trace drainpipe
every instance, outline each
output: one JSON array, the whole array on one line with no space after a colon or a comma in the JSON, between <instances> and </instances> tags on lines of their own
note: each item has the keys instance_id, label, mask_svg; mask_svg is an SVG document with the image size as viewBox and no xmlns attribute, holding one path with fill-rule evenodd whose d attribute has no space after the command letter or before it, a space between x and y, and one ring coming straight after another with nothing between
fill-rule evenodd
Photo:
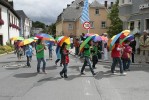
<instances>
[{"instance_id":1,"label":"drainpipe","mask_svg":"<svg viewBox=\"0 0 149 100\"><path fill-rule=\"evenodd\" d=\"M8 42L11 43L10 38L10 34L9 31L10 33L9 27L10 19L9 21L10 17L9 19L10 15L9 17L9 12L7 8L7 14L8 18L7 16L8 20Z\"/></svg>"}]
</instances>

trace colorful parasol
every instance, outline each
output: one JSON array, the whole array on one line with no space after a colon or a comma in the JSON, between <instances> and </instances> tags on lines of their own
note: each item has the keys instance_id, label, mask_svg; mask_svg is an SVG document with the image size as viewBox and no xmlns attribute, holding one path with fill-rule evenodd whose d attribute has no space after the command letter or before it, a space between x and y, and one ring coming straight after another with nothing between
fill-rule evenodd
<instances>
[{"instance_id":1,"label":"colorful parasol","mask_svg":"<svg viewBox=\"0 0 149 100\"><path fill-rule=\"evenodd\" d=\"M101 36L101 39L104 41L108 41L108 38L104 36Z\"/></svg>"},{"instance_id":2,"label":"colorful parasol","mask_svg":"<svg viewBox=\"0 0 149 100\"><path fill-rule=\"evenodd\" d=\"M101 36L94 36L93 41L96 42L102 41L102 40Z\"/></svg>"},{"instance_id":3,"label":"colorful parasol","mask_svg":"<svg viewBox=\"0 0 149 100\"><path fill-rule=\"evenodd\" d=\"M19 46L23 46L31 43L34 42L34 39L30 38L28 39L26 39L19 43Z\"/></svg>"},{"instance_id":4,"label":"colorful parasol","mask_svg":"<svg viewBox=\"0 0 149 100\"><path fill-rule=\"evenodd\" d=\"M125 40L134 41L134 35L130 35L126 37L119 43L122 44Z\"/></svg>"},{"instance_id":5,"label":"colorful parasol","mask_svg":"<svg viewBox=\"0 0 149 100\"><path fill-rule=\"evenodd\" d=\"M55 41L55 40L51 35L44 33L39 33L41 34L37 34L36 37L43 40L51 41Z\"/></svg>"},{"instance_id":6,"label":"colorful parasol","mask_svg":"<svg viewBox=\"0 0 149 100\"><path fill-rule=\"evenodd\" d=\"M92 33L87 33L86 35L85 33L85 37L92 36L100 36L98 34Z\"/></svg>"},{"instance_id":7,"label":"colorful parasol","mask_svg":"<svg viewBox=\"0 0 149 100\"><path fill-rule=\"evenodd\" d=\"M111 50L115 43L120 37L122 33L120 33L118 34L113 36L111 39L112 40L110 44L110 48L109 49Z\"/></svg>"},{"instance_id":8,"label":"colorful parasol","mask_svg":"<svg viewBox=\"0 0 149 100\"><path fill-rule=\"evenodd\" d=\"M58 45L61 46L62 46L64 42L68 44L69 46L70 42L70 37L64 36L60 36L62 37L59 37L58 41Z\"/></svg>"},{"instance_id":9,"label":"colorful parasol","mask_svg":"<svg viewBox=\"0 0 149 100\"><path fill-rule=\"evenodd\" d=\"M22 37L12 37L10 40L14 41L19 40L24 40L24 38Z\"/></svg>"},{"instance_id":10,"label":"colorful parasol","mask_svg":"<svg viewBox=\"0 0 149 100\"><path fill-rule=\"evenodd\" d=\"M130 30L125 30L120 33L122 33L120 37L120 39L124 39L126 37L130 34Z\"/></svg>"},{"instance_id":11,"label":"colorful parasol","mask_svg":"<svg viewBox=\"0 0 149 100\"><path fill-rule=\"evenodd\" d=\"M81 53L84 47L90 40L94 38L94 36L89 36L80 46L80 51Z\"/></svg>"}]
</instances>

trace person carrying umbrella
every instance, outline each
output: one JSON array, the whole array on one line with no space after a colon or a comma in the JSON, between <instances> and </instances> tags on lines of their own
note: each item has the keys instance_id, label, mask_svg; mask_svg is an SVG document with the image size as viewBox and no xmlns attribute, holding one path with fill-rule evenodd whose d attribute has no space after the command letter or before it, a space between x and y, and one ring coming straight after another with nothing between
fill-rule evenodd
<instances>
[{"instance_id":1,"label":"person carrying umbrella","mask_svg":"<svg viewBox=\"0 0 149 100\"><path fill-rule=\"evenodd\" d=\"M121 57L122 48L119 41L121 40L118 38L115 43L115 45L113 49L112 48L111 56L113 59L112 66L111 67L111 71L114 75L115 74L114 70L115 72L115 67L119 62L120 70L121 75L125 75L127 74L123 72L123 68L122 64Z\"/></svg>"},{"instance_id":2,"label":"person carrying umbrella","mask_svg":"<svg viewBox=\"0 0 149 100\"><path fill-rule=\"evenodd\" d=\"M92 44L92 40L91 40L84 46L84 50L83 53L85 58L84 63L81 69L81 74L84 75L84 73L83 73L86 65L89 64L90 69L93 76L96 75L94 72L92 68L91 59L90 61L91 50L90 52L90 47Z\"/></svg>"},{"instance_id":3,"label":"person carrying umbrella","mask_svg":"<svg viewBox=\"0 0 149 100\"><path fill-rule=\"evenodd\" d=\"M44 50L46 50L46 48L44 44L43 44L41 39L38 39L36 48L36 52L37 62L38 60L37 65L37 73L40 73L40 68L41 60L43 62L43 66L42 69L43 73L47 74L46 73L45 71L46 63L46 62L44 58Z\"/></svg>"},{"instance_id":4,"label":"person carrying umbrella","mask_svg":"<svg viewBox=\"0 0 149 100\"><path fill-rule=\"evenodd\" d=\"M30 63L32 58L33 50L31 45L29 43L27 46L26 44L25 54L26 52L27 62L27 66L30 67L31 67Z\"/></svg>"},{"instance_id":5,"label":"person carrying umbrella","mask_svg":"<svg viewBox=\"0 0 149 100\"><path fill-rule=\"evenodd\" d=\"M98 42L94 42L94 45L92 49L91 48L92 56L92 61L93 63L92 68L95 69L96 69L95 65L97 64L98 60Z\"/></svg>"},{"instance_id":6,"label":"person carrying umbrella","mask_svg":"<svg viewBox=\"0 0 149 100\"><path fill-rule=\"evenodd\" d=\"M60 71L60 75L63 79L64 76L64 78L68 78L67 73L67 68L69 61L69 51L67 49L67 43L64 42L62 45L61 50L60 48L61 58L61 63L63 64L63 68L61 72Z\"/></svg>"},{"instance_id":7,"label":"person carrying umbrella","mask_svg":"<svg viewBox=\"0 0 149 100\"><path fill-rule=\"evenodd\" d=\"M124 43L125 43L123 47L122 59L123 63L123 67L124 71L127 70L129 71L130 69L129 68L131 61L130 57L132 52L132 48L129 46L130 42L129 40L125 40Z\"/></svg>"}]
</instances>

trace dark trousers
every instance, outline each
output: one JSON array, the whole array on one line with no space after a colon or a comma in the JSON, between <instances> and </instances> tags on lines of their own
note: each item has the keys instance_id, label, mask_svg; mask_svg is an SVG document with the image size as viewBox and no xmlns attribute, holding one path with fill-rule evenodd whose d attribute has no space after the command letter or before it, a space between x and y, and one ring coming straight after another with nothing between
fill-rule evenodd
<instances>
[{"instance_id":1,"label":"dark trousers","mask_svg":"<svg viewBox=\"0 0 149 100\"><path fill-rule=\"evenodd\" d=\"M79 47L75 47L75 55L78 55L79 51Z\"/></svg>"},{"instance_id":2,"label":"dark trousers","mask_svg":"<svg viewBox=\"0 0 149 100\"><path fill-rule=\"evenodd\" d=\"M90 68L92 74L94 74L94 72L92 68L91 61L89 57L85 57L84 63L81 70L81 72L82 74L84 70L86 65L88 64Z\"/></svg>"},{"instance_id":3,"label":"dark trousers","mask_svg":"<svg viewBox=\"0 0 149 100\"><path fill-rule=\"evenodd\" d=\"M37 58L37 62L38 60L37 65L37 72L40 72L40 66L42 60L43 64L42 71L45 72L45 69L46 63L44 58Z\"/></svg>"},{"instance_id":4,"label":"dark trousers","mask_svg":"<svg viewBox=\"0 0 149 100\"><path fill-rule=\"evenodd\" d=\"M98 57L99 56L96 55L92 56L92 60L93 64L92 67L95 68L95 66L98 62Z\"/></svg>"},{"instance_id":5,"label":"dark trousers","mask_svg":"<svg viewBox=\"0 0 149 100\"><path fill-rule=\"evenodd\" d=\"M67 68L68 64L63 64L63 68L61 72L60 73L65 75L63 76L67 76Z\"/></svg>"},{"instance_id":6,"label":"dark trousers","mask_svg":"<svg viewBox=\"0 0 149 100\"><path fill-rule=\"evenodd\" d=\"M111 68L111 72L114 73L115 67L119 62L120 72L121 73L123 73L123 68L121 58L117 57L115 58L113 58L113 60Z\"/></svg>"},{"instance_id":7,"label":"dark trousers","mask_svg":"<svg viewBox=\"0 0 149 100\"><path fill-rule=\"evenodd\" d=\"M32 57L31 56L27 56L27 66L30 67L31 66L30 63Z\"/></svg>"},{"instance_id":8,"label":"dark trousers","mask_svg":"<svg viewBox=\"0 0 149 100\"><path fill-rule=\"evenodd\" d=\"M132 63L134 63L134 53L132 53Z\"/></svg>"},{"instance_id":9,"label":"dark trousers","mask_svg":"<svg viewBox=\"0 0 149 100\"><path fill-rule=\"evenodd\" d=\"M129 68L131 61L128 57L128 59L123 59L125 58L122 59L123 63L123 68L124 70L129 69Z\"/></svg>"}]
</instances>

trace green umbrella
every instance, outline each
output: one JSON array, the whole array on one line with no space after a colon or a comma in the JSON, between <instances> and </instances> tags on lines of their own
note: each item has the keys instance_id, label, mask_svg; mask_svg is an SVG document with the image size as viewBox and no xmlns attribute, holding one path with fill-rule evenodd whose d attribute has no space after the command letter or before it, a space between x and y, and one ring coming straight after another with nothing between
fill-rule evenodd
<instances>
[{"instance_id":1,"label":"green umbrella","mask_svg":"<svg viewBox=\"0 0 149 100\"><path fill-rule=\"evenodd\" d=\"M94 36L89 36L80 46L80 51L82 51L84 47Z\"/></svg>"}]
</instances>

